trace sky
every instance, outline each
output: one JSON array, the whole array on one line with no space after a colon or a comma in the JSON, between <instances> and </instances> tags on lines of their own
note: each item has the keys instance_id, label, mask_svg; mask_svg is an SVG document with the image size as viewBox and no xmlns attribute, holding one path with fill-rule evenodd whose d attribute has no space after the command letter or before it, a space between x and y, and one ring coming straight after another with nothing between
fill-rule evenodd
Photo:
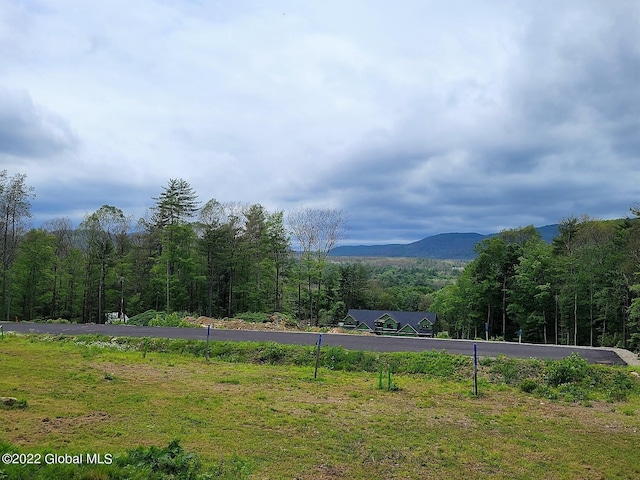
<instances>
[{"instance_id":1,"label":"sky","mask_svg":"<svg viewBox=\"0 0 640 480\"><path fill-rule=\"evenodd\" d=\"M571 215L606 219L630 216L629 206L640 201L640 3L636 0L579 1L509 0L397 0L249 1L207 0L0 0L0 170L25 175L36 196L30 203L34 226L55 218L67 218L77 223L106 203L137 219L143 215L173 177L188 181L203 204L209 200L263 205L270 212L315 208L340 209L348 219L344 244L408 243L442 232L492 233L521 226L553 224Z\"/></svg>"}]
</instances>

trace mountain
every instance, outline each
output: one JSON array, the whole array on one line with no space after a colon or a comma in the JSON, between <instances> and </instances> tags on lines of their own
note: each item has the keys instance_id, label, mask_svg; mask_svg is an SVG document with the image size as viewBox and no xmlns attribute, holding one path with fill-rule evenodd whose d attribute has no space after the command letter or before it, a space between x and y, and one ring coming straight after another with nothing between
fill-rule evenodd
<instances>
[{"instance_id":1,"label":"mountain","mask_svg":"<svg viewBox=\"0 0 640 480\"><path fill-rule=\"evenodd\" d=\"M474 248L477 243L485 239L498 235L497 233L485 235L474 233L445 233L427 237L421 240L407 244L398 244L359 246L340 246L335 248L330 252L330 256L379 257L413 257L458 260L473 260L476 256ZM548 244L558 235L558 224L540 227L536 229Z\"/></svg>"}]
</instances>

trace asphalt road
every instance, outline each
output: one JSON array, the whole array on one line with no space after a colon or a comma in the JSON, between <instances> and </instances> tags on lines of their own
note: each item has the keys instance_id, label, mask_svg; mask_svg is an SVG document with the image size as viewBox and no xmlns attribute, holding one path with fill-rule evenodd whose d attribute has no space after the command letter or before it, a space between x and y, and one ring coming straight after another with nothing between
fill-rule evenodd
<instances>
[{"instance_id":1,"label":"asphalt road","mask_svg":"<svg viewBox=\"0 0 640 480\"><path fill-rule=\"evenodd\" d=\"M478 356L496 357L501 354L510 357L548 359L561 359L575 352L590 363L596 363L614 365L627 365L614 350L605 348L562 346L519 343L401 337L392 337L346 334L322 334L322 346L341 346L346 349L355 350L387 352L402 351L418 352L428 350L445 351L452 354L473 355L473 344L477 344ZM202 328L145 327L120 325L76 324L53 324L0 322L5 332L62 334L66 335L99 334L115 336L176 338L206 340L207 330ZM259 331L239 330L211 329L210 341L236 341L275 342L285 344L316 345L319 334L303 332Z\"/></svg>"}]
</instances>

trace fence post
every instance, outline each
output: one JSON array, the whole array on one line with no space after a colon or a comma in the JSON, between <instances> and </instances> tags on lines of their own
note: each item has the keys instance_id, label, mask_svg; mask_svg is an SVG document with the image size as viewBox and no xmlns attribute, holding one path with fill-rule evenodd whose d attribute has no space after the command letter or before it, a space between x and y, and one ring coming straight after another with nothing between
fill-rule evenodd
<instances>
[{"instance_id":1,"label":"fence post","mask_svg":"<svg viewBox=\"0 0 640 480\"><path fill-rule=\"evenodd\" d=\"M210 359L210 351L209 347L210 343L210 333L211 325L208 325L207 328L207 332L206 351L206 359L208 363Z\"/></svg>"},{"instance_id":2,"label":"fence post","mask_svg":"<svg viewBox=\"0 0 640 480\"><path fill-rule=\"evenodd\" d=\"M317 344L316 359L314 375L314 379L317 378L317 373L319 365L319 360L321 347L322 339L322 334L319 334L318 337Z\"/></svg>"},{"instance_id":3,"label":"fence post","mask_svg":"<svg viewBox=\"0 0 640 480\"><path fill-rule=\"evenodd\" d=\"M477 345L475 342L473 347L474 353L473 362L474 366L473 373L473 393L476 397L478 394L477 371L477 363L478 365L477 356Z\"/></svg>"}]
</instances>

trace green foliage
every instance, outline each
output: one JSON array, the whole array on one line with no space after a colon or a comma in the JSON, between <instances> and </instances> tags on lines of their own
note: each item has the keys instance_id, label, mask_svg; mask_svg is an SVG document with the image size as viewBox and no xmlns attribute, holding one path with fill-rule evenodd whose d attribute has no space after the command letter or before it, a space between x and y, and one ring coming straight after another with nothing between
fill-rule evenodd
<instances>
[{"instance_id":1,"label":"green foliage","mask_svg":"<svg viewBox=\"0 0 640 480\"><path fill-rule=\"evenodd\" d=\"M29 214L31 189L25 185L25 175L17 174L10 178L4 170L0 172L0 207L5 213L0 231L4 236L0 308L4 319L38 320L63 318L79 322L104 322L106 313L124 309L134 325L180 325L179 321L154 310L194 312L194 316L237 317L256 322L268 321L269 314L237 312L284 312L287 324L299 323L330 327L343 319L349 308L437 312L439 321L436 329L456 338L483 337L485 322L491 338L515 339L520 328L525 342L587 344L640 350L640 219L601 221L584 216L563 218L552 244L545 243L532 226L503 231L476 245L476 258L469 262L413 258L326 258L328 246L338 238L332 234L324 246L318 237L330 219L338 227L344 219L338 211L308 211L312 217L299 217L310 242L295 259L289 231L284 221L284 212L269 212L259 204L221 203L212 198L201 207L196 193L184 179L170 179L159 195L152 198L151 216L143 219L132 229L133 219L118 208L107 204L87 216L77 230L60 218L39 229L15 230Z\"/></svg>"},{"instance_id":2,"label":"green foliage","mask_svg":"<svg viewBox=\"0 0 640 480\"><path fill-rule=\"evenodd\" d=\"M69 324L72 322L68 321L70 320L59 318L55 319L50 319L46 321L46 323L55 324Z\"/></svg>"},{"instance_id":3,"label":"green foliage","mask_svg":"<svg viewBox=\"0 0 640 480\"><path fill-rule=\"evenodd\" d=\"M27 401L23 399L15 399L10 397L6 397L0 403L0 409L8 410L12 410L16 409L21 410L26 409L28 405Z\"/></svg>"},{"instance_id":4,"label":"green foliage","mask_svg":"<svg viewBox=\"0 0 640 480\"><path fill-rule=\"evenodd\" d=\"M241 313L234 315L234 318L240 319L248 322L259 323L265 323L271 321L271 315L267 313L257 312L244 312L246 313Z\"/></svg>"},{"instance_id":5,"label":"green foliage","mask_svg":"<svg viewBox=\"0 0 640 480\"><path fill-rule=\"evenodd\" d=\"M560 361L550 362L546 372L546 382L549 386L556 387L562 384L582 381L589 373L589 364L576 353L573 353Z\"/></svg>"},{"instance_id":6,"label":"green foliage","mask_svg":"<svg viewBox=\"0 0 640 480\"><path fill-rule=\"evenodd\" d=\"M134 325L145 326L179 327L195 327L197 326L184 321L185 316L189 316L189 312L175 312L169 313L153 310L148 310L140 314L134 316L130 318L128 324Z\"/></svg>"},{"instance_id":7,"label":"green foliage","mask_svg":"<svg viewBox=\"0 0 640 480\"><path fill-rule=\"evenodd\" d=\"M117 463L123 467L133 465L138 473L145 473L150 480L158 479L173 478L177 480L195 480L202 477L198 475L202 469L201 463L198 457L194 454L185 452L180 444L179 440L172 440L167 447L159 448L154 446L148 447L139 447L129 451L127 456L119 458Z\"/></svg>"},{"instance_id":8,"label":"green foliage","mask_svg":"<svg viewBox=\"0 0 640 480\"><path fill-rule=\"evenodd\" d=\"M533 392L533 395L538 398L542 398L550 400L558 400L559 396L556 390L551 388L547 385L541 384L536 387Z\"/></svg>"},{"instance_id":9,"label":"green foliage","mask_svg":"<svg viewBox=\"0 0 640 480\"><path fill-rule=\"evenodd\" d=\"M313 379L313 366L288 366L297 355L312 354L314 349L288 345L280 365L243 365L163 354L152 353L144 360L138 352L104 351L87 363L82 355L89 345L75 345L76 340L99 341L99 337L71 337L65 342L54 337L10 335L2 344L8 383L5 390L20 389L32 408L5 414L17 420L5 435L15 452L28 453L45 447L61 453L114 452L114 465L29 468L0 466L0 478L49 479L137 480L151 477L178 478L179 473L160 473L158 465L193 465L177 458L161 459L170 438L182 438L185 458L195 451L201 460L200 479L233 478L424 478L433 473L441 478L458 478L471 472L485 478L585 478L585 474L605 478L636 478L640 471L633 459L640 398L631 390L628 403L605 406L600 385L638 382L631 369L594 365L583 383L574 387L549 387L540 376L531 395L522 393L515 387L491 384L488 373L491 363L483 363L479 369L480 396L472 398L468 367L458 378L397 373L401 357L379 354L373 373L321 371L318 382ZM399 393L377 391L375 367L394 365L393 379L401 388ZM71 426L56 431L53 439L29 436L42 419L44 406L51 426ZM265 344L225 345L231 356L241 351L251 361L264 351ZM138 464L124 465L130 447L143 445ZM116 374L115 382L103 379L105 371ZM552 404L558 400L578 401L578 405ZM145 460L152 444L158 453ZM586 409L590 401L598 402L595 409ZM384 371L383 388L389 379ZM18 441L30 437L28 445ZM540 362L542 372L548 364Z\"/></svg>"},{"instance_id":10,"label":"green foliage","mask_svg":"<svg viewBox=\"0 0 640 480\"><path fill-rule=\"evenodd\" d=\"M588 389L581 385L573 383L564 383L559 386L558 390L559 394L563 396L564 400L570 402L586 402L590 400L591 396Z\"/></svg>"},{"instance_id":11,"label":"green foliage","mask_svg":"<svg viewBox=\"0 0 640 480\"><path fill-rule=\"evenodd\" d=\"M521 381L519 385L520 390L526 393L533 393L539 386L539 385L535 380L526 378Z\"/></svg>"},{"instance_id":12,"label":"green foliage","mask_svg":"<svg viewBox=\"0 0 640 480\"><path fill-rule=\"evenodd\" d=\"M433 309L439 313L440 329L447 329L457 337L472 338L484 330L484 324L488 322L490 337L500 335L509 340L516 339L518 330L522 329L523 341L537 343L560 343L617 346L634 350L640 346L640 313L638 299L640 288L634 289L640 265L635 259L640 258L640 221L598 221L585 216L580 219L574 217L563 220L559 226L559 234L551 246L536 236L532 227L503 232L478 244L476 248L478 256L467 265L455 284L446 286L434 294Z\"/></svg>"},{"instance_id":13,"label":"green foliage","mask_svg":"<svg viewBox=\"0 0 640 480\"><path fill-rule=\"evenodd\" d=\"M132 325L148 326L150 322L156 318L161 313L154 310L148 310L144 312L131 317L129 319L128 323Z\"/></svg>"},{"instance_id":14,"label":"green foliage","mask_svg":"<svg viewBox=\"0 0 640 480\"><path fill-rule=\"evenodd\" d=\"M500 376L502 380L505 384L509 385L517 383L520 379L521 374L517 360L508 359L505 357L500 359L500 361L494 362L491 370L491 374Z\"/></svg>"},{"instance_id":15,"label":"green foliage","mask_svg":"<svg viewBox=\"0 0 640 480\"><path fill-rule=\"evenodd\" d=\"M268 342L264 347L262 351L259 355L258 360L261 363L268 363L275 364L279 363L284 359L286 355L286 351L284 345L273 342Z\"/></svg>"},{"instance_id":16,"label":"green foliage","mask_svg":"<svg viewBox=\"0 0 640 480\"><path fill-rule=\"evenodd\" d=\"M173 312L168 314L163 312L158 312L154 318L149 321L148 325L151 326L174 327L195 327L197 326L189 323L183 321L185 316L188 316L188 313L184 312Z\"/></svg>"},{"instance_id":17,"label":"green foliage","mask_svg":"<svg viewBox=\"0 0 640 480\"><path fill-rule=\"evenodd\" d=\"M255 463L250 459L244 458L236 454L233 454L227 458L223 459L211 468L210 471L209 478L216 478L232 480L243 480L251 478L251 474L255 469ZM203 477L204 480L207 477Z\"/></svg>"},{"instance_id":18,"label":"green foliage","mask_svg":"<svg viewBox=\"0 0 640 480\"><path fill-rule=\"evenodd\" d=\"M458 355L451 355L444 352L430 351L424 351L416 354L396 353L390 355L394 358L395 371L399 373L407 373L411 374L420 373L440 378L460 378L468 375L471 369L472 362L470 357Z\"/></svg>"},{"instance_id":19,"label":"green foliage","mask_svg":"<svg viewBox=\"0 0 640 480\"><path fill-rule=\"evenodd\" d=\"M640 382L626 371L599 365L590 365L575 353L563 359L545 362L538 360L513 358L502 356L495 358L483 357L480 361L481 372L490 383L518 386L522 391L547 399L562 398L582 400L594 395L614 402L623 401L630 395L640 394ZM420 374L435 378L468 381L472 376L472 360L469 356L456 355L435 351L411 352L372 352L352 350L331 346L321 348L319 365L329 370L356 371L376 373L381 365L393 365L394 374ZM316 347L312 345L289 345L274 343L210 341L210 359L238 363L248 363L315 367ZM75 337L55 336L45 336L49 341L62 342L73 342L85 347L87 359L96 355L103 349L143 351L146 345L147 353L168 353L206 357L206 342L203 335L203 340L194 340L155 338L115 338L98 335L91 335ZM567 384L572 384L577 387L560 388ZM580 394L578 390L591 393Z\"/></svg>"},{"instance_id":20,"label":"green foliage","mask_svg":"<svg viewBox=\"0 0 640 480\"><path fill-rule=\"evenodd\" d=\"M154 446L141 446L128 450L127 454L111 457L107 463L99 465L89 464L83 454L79 454L83 461L79 464L47 464L43 459L52 452L45 451L35 452L41 460L40 464L29 464L25 465L11 464L0 465L0 479L23 480L67 480L71 479L86 480L108 479L113 480L189 480L234 479L239 480L248 479L255 467L254 463L237 455L222 459L211 466L205 467L199 456L185 451L178 440L173 440L165 447L161 448ZM6 442L0 442L0 454L22 453L19 449Z\"/></svg>"},{"instance_id":21,"label":"green foliage","mask_svg":"<svg viewBox=\"0 0 640 480\"><path fill-rule=\"evenodd\" d=\"M540 360L512 358L501 355L496 358L482 358L480 362L481 366L487 369L491 381L495 383L502 383L510 385L522 384L525 380L530 379L536 381L544 375L544 365Z\"/></svg>"}]
</instances>

